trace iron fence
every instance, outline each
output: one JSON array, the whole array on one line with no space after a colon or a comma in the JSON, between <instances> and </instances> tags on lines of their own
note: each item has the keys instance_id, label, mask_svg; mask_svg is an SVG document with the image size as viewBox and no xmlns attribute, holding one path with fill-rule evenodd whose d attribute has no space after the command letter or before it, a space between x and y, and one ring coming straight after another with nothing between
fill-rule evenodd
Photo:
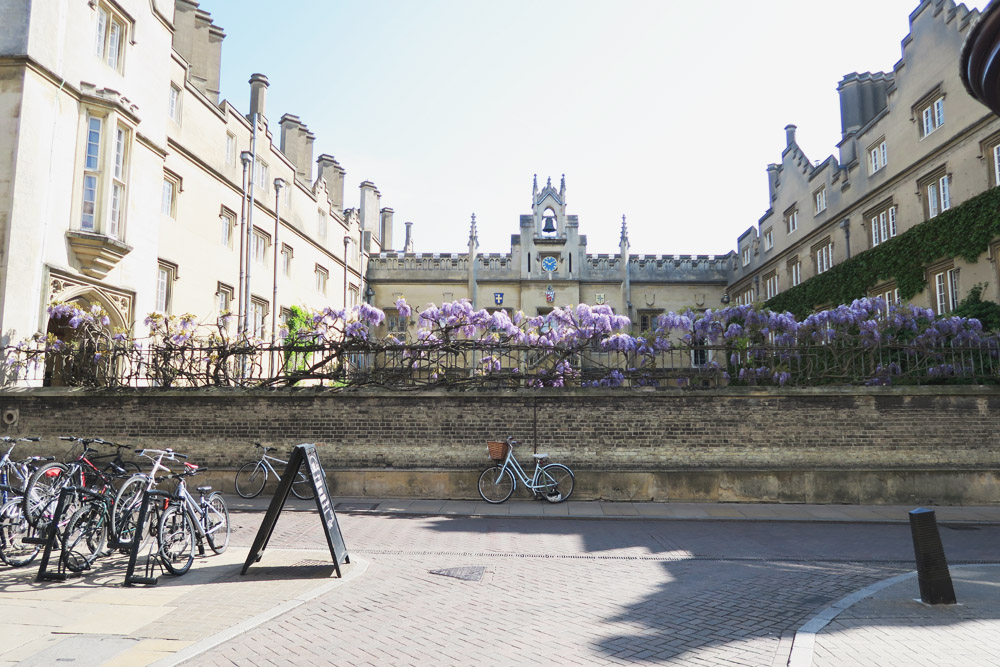
<instances>
[{"instance_id":1,"label":"iron fence","mask_svg":"<svg viewBox=\"0 0 1000 667\"><path fill-rule=\"evenodd\" d=\"M601 351L593 346L543 348L468 340L419 344L387 344L381 341L282 345L227 344L223 345L144 345L131 343L71 346L58 350L27 346L6 348L0 381L3 386L182 387L258 387L321 386L338 388L377 387L405 390L435 387L507 389L550 386L696 389L729 386L764 385L787 386L923 384L942 383L984 384L1000 382L1000 350L995 339L984 343L919 346L896 344L853 344L846 342L785 347L773 345L678 345L662 352Z\"/></svg>"}]
</instances>

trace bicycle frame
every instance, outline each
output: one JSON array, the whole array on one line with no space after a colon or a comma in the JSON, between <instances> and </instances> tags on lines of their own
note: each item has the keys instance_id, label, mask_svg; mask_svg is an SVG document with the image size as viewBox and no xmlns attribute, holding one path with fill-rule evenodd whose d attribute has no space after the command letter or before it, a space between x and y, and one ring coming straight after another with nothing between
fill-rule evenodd
<instances>
[{"instance_id":1,"label":"bicycle frame","mask_svg":"<svg viewBox=\"0 0 1000 667\"><path fill-rule=\"evenodd\" d=\"M542 472L543 465L542 464L543 459L536 459L535 469L530 479L520 464L514 456L513 446L510 446L506 457L503 464L503 471L511 471L518 480L528 489L532 491L536 491L541 488L549 488L550 484L539 483L539 477Z\"/></svg>"},{"instance_id":2,"label":"bicycle frame","mask_svg":"<svg viewBox=\"0 0 1000 667\"><path fill-rule=\"evenodd\" d=\"M203 502L204 498L196 500L192 494L187 490L187 486L182 477L179 477L177 488L171 500L184 503L184 510L189 516L194 525L199 543L207 537L208 533L206 530L208 502ZM217 526L212 532L218 529ZM203 550L203 546L198 548Z\"/></svg>"}]
</instances>

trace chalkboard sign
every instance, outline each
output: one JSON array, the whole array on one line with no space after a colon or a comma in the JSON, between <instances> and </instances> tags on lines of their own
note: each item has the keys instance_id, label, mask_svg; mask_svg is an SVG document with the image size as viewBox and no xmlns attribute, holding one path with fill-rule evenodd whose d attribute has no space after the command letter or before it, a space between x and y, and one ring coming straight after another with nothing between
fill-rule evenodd
<instances>
[{"instance_id":1,"label":"chalkboard sign","mask_svg":"<svg viewBox=\"0 0 1000 667\"><path fill-rule=\"evenodd\" d=\"M282 510L303 462L307 469L306 473L312 484L319 513L338 577L342 576L340 564L350 562L321 465L314 444L302 444L294 448L279 483L244 565L241 574L245 574L252 563L259 562L273 532L278 516Z\"/></svg>"}]
</instances>

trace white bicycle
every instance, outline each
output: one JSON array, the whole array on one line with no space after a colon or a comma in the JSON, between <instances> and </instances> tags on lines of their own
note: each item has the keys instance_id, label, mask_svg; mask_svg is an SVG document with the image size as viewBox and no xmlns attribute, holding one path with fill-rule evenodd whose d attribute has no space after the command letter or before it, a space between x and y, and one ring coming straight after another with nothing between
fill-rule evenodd
<instances>
[{"instance_id":1,"label":"white bicycle","mask_svg":"<svg viewBox=\"0 0 1000 667\"><path fill-rule=\"evenodd\" d=\"M568 466L556 463L548 463L548 454L534 454L535 468L530 478L513 455L513 447L520 443L510 436L505 442L491 441L487 442L490 456L497 464L483 471L479 478L478 489L482 498L488 503L502 503L510 498L517 486L518 480L537 497L542 497L553 503L563 502L569 498L573 491L576 477Z\"/></svg>"},{"instance_id":2,"label":"white bicycle","mask_svg":"<svg viewBox=\"0 0 1000 667\"><path fill-rule=\"evenodd\" d=\"M238 494L245 499L253 499L263 491L269 475L273 475L280 480L281 475L275 468L272 461L285 466L288 462L267 454L277 448L273 447L266 447L254 442L255 447L261 450L261 459L243 464L237 472L235 480L235 487ZM293 495L306 501L315 497L311 479L300 470L291 488Z\"/></svg>"}]
</instances>

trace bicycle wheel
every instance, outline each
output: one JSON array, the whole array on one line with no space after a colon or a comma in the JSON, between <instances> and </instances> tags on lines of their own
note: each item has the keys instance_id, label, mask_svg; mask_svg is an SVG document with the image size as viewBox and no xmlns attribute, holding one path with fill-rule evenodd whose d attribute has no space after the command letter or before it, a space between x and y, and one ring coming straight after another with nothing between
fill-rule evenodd
<instances>
[{"instance_id":1,"label":"bicycle wheel","mask_svg":"<svg viewBox=\"0 0 1000 667\"><path fill-rule=\"evenodd\" d=\"M117 492L114 502L111 523L111 533L115 540L122 542L131 542L131 536L124 528L134 529L144 492L148 484L148 478L144 475L135 475L127 480Z\"/></svg>"},{"instance_id":2,"label":"bicycle wheel","mask_svg":"<svg viewBox=\"0 0 1000 667\"><path fill-rule=\"evenodd\" d=\"M194 527L182 500L170 505L165 511L160 520L158 534L160 542L159 555L164 566L171 574L178 575L186 573L190 568L193 561L196 537Z\"/></svg>"},{"instance_id":3,"label":"bicycle wheel","mask_svg":"<svg viewBox=\"0 0 1000 667\"><path fill-rule=\"evenodd\" d=\"M220 493L216 492L211 494L208 499L208 506L206 510L205 520L206 537L210 548L217 554L223 553L228 547L230 536L230 525L228 508L224 499Z\"/></svg>"},{"instance_id":4,"label":"bicycle wheel","mask_svg":"<svg viewBox=\"0 0 1000 667\"><path fill-rule=\"evenodd\" d=\"M102 553L107 537L108 522L104 505L100 500L88 503L74 513L67 524L62 536L62 547L61 558L67 569L73 572L81 572L90 568L93 563Z\"/></svg>"},{"instance_id":5,"label":"bicycle wheel","mask_svg":"<svg viewBox=\"0 0 1000 667\"><path fill-rule=\"evenodd\" d=\"M30 524L35 527L39 527L39 517L47 511L50 515L54 509L60 490L69 483L68 467L62 463L51 462L41 466L31 474L26 486L23 501L23 506L25 515Z\"/></svg>"},{"instance_id":6,"label":"bicycle wheel","mask_svg":"<svg viewBox=\"0 0 1000 667\"><path fill-rule=\"evenodd\" d=\"M301 471L299 471L291 488L292 492L298 499L309 500L315 498L315 492L310 477Z\"/></svg>"},{"instance_id":7,"label":"bicycle wheel","mask_svg":"<svg viewBox=\"0 0 1000 667\"><path fill-rule=\"evenodd\" d=\"M562 502L568 499L572 493L575 485L575 477L571 470L563 464L550 464L543 467L538 480L540 484L545 482L546 487L538 489L548 501L554 503Z\"/></svg>"},{"instance_id":8,"label":"bicycle wheel","mask_svg":"<svg viewBox=\"0 0 1000 667\"><path fill-rule=\"evenodd\" d=\"M256 497L262 492L267 480L267 471L265 467L260 461L247 463L240 467L236 475L235 486L237 493L242 497L246 499L251 499Z\"/></svg>"},{"instance_id":9,"label":"bicycle wheel","mask_svg":"<svg viewBox=\"0 0 1000 667\"><path fill-rule=\"evenodd\" d=\"M30 531L30 525L24 515L23 506L20 499L14 499L7 502L0 510L0 560L13 567L18 567L26 565L33 561L40 550L40 545L24 544L23 539Z\"/></svg>"},{"instance_id":10,"label":"bicycle wheel","mask_svg":"<svg viewBox=\"0 0 1000 667\"><path fill-rule=\"evenodd\" d=\"M502 466L498 465L485 469L479 478L478 487L480 495L488 503L502 503L510 498L516 485L515 479L509 470L505 470Z\"/></svg>"}]
</instances>

